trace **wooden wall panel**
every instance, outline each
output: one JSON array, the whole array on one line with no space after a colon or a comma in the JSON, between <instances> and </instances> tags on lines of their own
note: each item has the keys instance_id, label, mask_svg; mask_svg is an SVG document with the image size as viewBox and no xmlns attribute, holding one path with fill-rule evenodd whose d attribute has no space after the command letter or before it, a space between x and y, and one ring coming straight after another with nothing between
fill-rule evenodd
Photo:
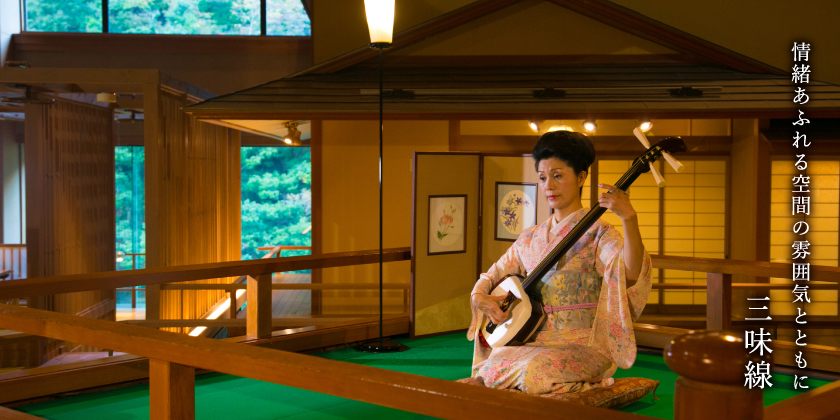
<instances>
[{"instance_id":1,"label":"wooden wall panel","mask_svg":"<svg viewBox=\"0 0 840 420\"><path fill-rule=\"evenodd\" d=\"M156 125L147 127L146 147L147 191L147 209L147 264L148 268L237 260L241 258L240 156L240 139L238 131L198 121L182 112L182 108L192 102L186 95L161 90L157 96ZM160 291L159 319L194 319L202 316L226 294L222 291ZM201 283L229 283L233 279L207 279ZM147 302L147 318L154 319L148 312L150 308Z\"/></svg>"},{"instance_id":2,"label":"wooden wall panel","mask_svg":"<svg viewBox=\"0 0 840 420\"><path fill-rule=\"evenodd\" d=\"M110 109L58 99L48 104L27 103L25 129L27 272L28 278L37 277L89 273L115 270L115 224L114 145L112 135L112 115ZM53 295L28 300L30 306L76 315L94 316L101 319L115 320L115 290L98 291ZM73 344L51 341L44 350L47 359L74 348Z\"/></svg>"}]
</instances>

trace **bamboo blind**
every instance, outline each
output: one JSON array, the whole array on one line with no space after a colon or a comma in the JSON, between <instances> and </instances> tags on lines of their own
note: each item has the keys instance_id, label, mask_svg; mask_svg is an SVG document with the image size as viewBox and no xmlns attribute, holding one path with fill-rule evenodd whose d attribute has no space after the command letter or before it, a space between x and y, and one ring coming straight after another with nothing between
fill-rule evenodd
<instances>
[{"instance_id":1,"label":"bamboo blind","mask_svg":"<svg viewBox=\"0 0 840 420\"><path fill-rule=\"evenodd\" d=\"M25 128L27 272L29 278L47 276L89 273L115 270L115 246L114 147L112 135L112 115L110 109L57 99L49 104L25 104ZM80 314L113 321L115 314L115 290L97 291L51 295L29 301L30 306L76 315ZM50 342L45 350L47 359L60 354L62 344L66 344L64 351L72 349L70 343Z\"/></svg>"},{"instance_id":2,"label":"bamboo blind","mask_svg":"<svg viewBox=\"0 0 840 420\"><path fill-rule=\"evenodd\" d=\"M186 95L161 90L158 95L158 123L153 144L146 144L147 264L148 268L237 260L241 258L240 152L240 137L237 131L202 122L184 113L181 108L192 102ZM194 291L164 290L160 293L160 319L198 319L221 299L226 297L224 291ZM195 283L229 283L234 279L209 279Z\"/></svg>"}]
</instances>

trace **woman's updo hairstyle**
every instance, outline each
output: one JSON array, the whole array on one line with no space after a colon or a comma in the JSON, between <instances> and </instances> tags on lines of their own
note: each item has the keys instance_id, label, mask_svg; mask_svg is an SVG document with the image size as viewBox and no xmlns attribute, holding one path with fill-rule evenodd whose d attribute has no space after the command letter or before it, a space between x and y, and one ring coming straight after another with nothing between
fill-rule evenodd
<instances>
[{"instance_id":1,"label":"woman's updo hairstyle","mask_svg":"<svg viewBox=\"0 0 840 420\"><path fill-rule=\"evenodd\" d=\"M581 133L569 131L554 131L543 134L538 140L533 150L533 157L535 161L535 169L538 170L540 161L554 157L564 162L569 166L573 168L576 176L582 171L587 173L590 166L594 163L595 155L594 147L591 141L588 137Z\"/></svg>"},{"instance_id":2,"label":"woman's updo hairstyle","mask_svg":"<svg viewBox=\"0 0 840 420\"><path fill-rule=\"evenodd\" d=\"M535 169L537 169L540 161L548 158L555 157L563 161L574 169L575 175L583 171L588 173L588 169L594 161L595 157L595 152L594 147L590 139L581 133L569 131L554 131L543 134L538 140L533 150L533 157L535 161Z\"/></svg>"}]
</instances>

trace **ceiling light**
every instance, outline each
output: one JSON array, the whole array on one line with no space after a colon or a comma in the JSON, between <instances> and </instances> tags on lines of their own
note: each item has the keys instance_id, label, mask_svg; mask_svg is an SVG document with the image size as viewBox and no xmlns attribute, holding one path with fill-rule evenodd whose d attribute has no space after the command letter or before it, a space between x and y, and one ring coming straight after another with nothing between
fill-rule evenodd
<instances>
[{"instance_id":1,"label":"ceiling light","mask_svg":"<svg viewBox=\"0 0 840 420\"><path fill-rule=\"evenodd\" d=\"M652 127L652 122L648 119L640 119L642 120L638 120L638 125L639 129L643 132L645 132L649 131Z\"/></svg>"},{"instance_id":2,"label":"ceiling light","mask_svg":"<svg viewBox=\"0 0 840 420\"><path fill-rule=\"evenodd\" d=\"M533 132L539 133L541 127L544 122L544 121L535 120L531 120L527 123Z\"/></svg>"},{"instance_id":3,"label":"ceiling light","mask_svg":"<svg viewBox=\"0 0 840 420\"><path fill-rule=\"evenodd\" d=\"M594 119L588 119L584 121L582 125L584 129L588 132L592 133L596 131L597 129L597 125Z\"/></svg>"},{"instance_id":4,"label":"ceiling light","mask_svg":"<svg viewBox=\"0 0 840 420\"><path fill-rule=\"evenodd\" d=\"M560 131L573 131L572 128L566 125L560 125L558 126L554 126L550 127L547 131L549 132Z\"/></svg>"},{"instance_id":5,"label":"ceiling light","mask_svg":"<svg viewBox=\"0 0 840 420\"><path fill-rule=\"evenodd\" d=\"M293 121L290 121L283 124L288 130L288 132L282 139L285 144L292 146L299 146L302 144L301 139L301 132L297 130L298 122Z\"/></svg>"},{"instance_id":6,"label":"ceiling light","mask_svg":"<svg viewBox=\"0 0 840 420\"><path fill-rule=\"evenodd\" d=\"M122 262L124 261L125 253L122 251L118 251L116 255L116 262Z\"/></svg>"}]
</instances>

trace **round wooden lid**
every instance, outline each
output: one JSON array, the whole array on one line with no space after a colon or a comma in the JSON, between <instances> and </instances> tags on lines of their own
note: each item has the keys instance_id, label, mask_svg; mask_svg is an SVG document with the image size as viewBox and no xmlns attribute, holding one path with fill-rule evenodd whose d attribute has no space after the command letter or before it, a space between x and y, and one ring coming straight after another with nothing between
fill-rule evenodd
<instances>
[{"instance_id":1,"label":"round wooden lid","mask_svg":"<svg viewBox=\"0 0 840 420\"><path fill-rule=\"evenodd\" d=\"M701 330L688 333L674 338L664 350L664 358L667 365L672 371L686 378L702 382L731 385L743 385L748 362L758 363L763 361L769 363L773 362L770 354L765 348L763 357L759 354L760 350L756 349L753 353L749 353L754 346L747 348L742 333L727 331L713 331Z\"/></svg>"}]
</instances>

